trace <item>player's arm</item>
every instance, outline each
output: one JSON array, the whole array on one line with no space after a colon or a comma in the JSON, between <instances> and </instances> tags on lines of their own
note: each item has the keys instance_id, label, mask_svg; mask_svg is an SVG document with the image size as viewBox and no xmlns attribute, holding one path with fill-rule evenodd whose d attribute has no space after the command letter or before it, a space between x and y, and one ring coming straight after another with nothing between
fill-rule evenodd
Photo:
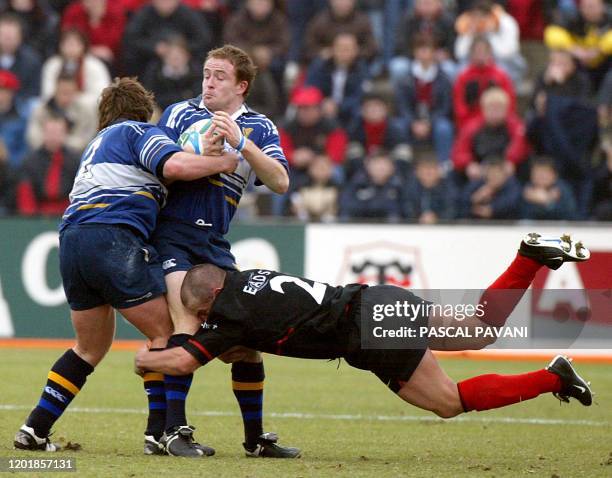
<instances>
[{"instance_id":1,"label":"player's arm","mask_svg":"<svg viewBox=\"0 0 612 478\"><path fill-rule=\"evenodd\" d=\"M152 371L162 373L169 375L187 375L192 373L201 366L197 359L183 348L178 347L159 351L150 351L146 348L139 351L135 358L135 366L137 370L144 371Z\"/></svg>"},{"instance_id":2,"label":"player's arm","mask_svg":"<svg viewBox=\"0 0 612 478\"><path fill-rule=\"evenodd\" d=\"M227 152L219 156L203 156L181 151L174 153L167 157L163 163L161 170L157 168L158 175L168 182L177 180L188 181L220 173L231 173L236 169L238 162L238 157L235 153Z\"/></svg>"},{"instance_id":3,"label":"player's arm","mask_svg":"<svg viewBox=\"0 0 612 478\"><path fill-rule=\"evenodd\" d=\"M257 177L261 182L274 192L280 194L286 193L289 187L289 177L286 167L276 159L263 152L255 143L243 136L238 125L226 112L218 111L213 118L213 122L216 127L216 131L224 136L227 142L234 148L240 150L241 142L244 141L244 145L241 151L244 158L248 161Z\"/></svg>"},{"instance_id":4,"label":"player's arm","mask_svg":"<svg viewBox=\"0 0 612 478\"><path fill-rule=\"evenodd\" d=\"M203 156L185 152L160 129L154 126L144 129L141 125L140 130L133 130L134 137L133 149L141 165L158 177L168 182L179 180L188 181L223 172L233 172L238 164L238 155L229 152L219 156Z\"/></svg>"}]
</instances>

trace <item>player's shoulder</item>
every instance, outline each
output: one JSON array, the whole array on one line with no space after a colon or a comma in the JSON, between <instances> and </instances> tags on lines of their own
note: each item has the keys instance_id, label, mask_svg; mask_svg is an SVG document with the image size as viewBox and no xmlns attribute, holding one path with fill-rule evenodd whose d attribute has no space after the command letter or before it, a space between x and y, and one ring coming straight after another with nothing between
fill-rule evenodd
<instances>
[{"instance_id":1,"label":"player's shoulder","mask_svg":"<svg viewBox=\"0 0 612 478\"><path fill-rule=\"evenodd\" d=\"M184 120L188 116L198 115L201 116L211 115L206 109L199 107L200 97L197 97L188 99L177 102L170 105L164 110L158 124L169 127L176 127L179 122Z\"/></svg>"},{"instance_id":2,"label":"player's shoulder","mask_svg":"<svg viewBox=\"0 0 612 478\"><path fill-rule=\"evenodd\" d=\"M274 122L269 118L265 115L256 111L245 105L246 111L242 115L242 122L244 125L262 129L263 130L268 133L278 134L277 128Z\"/></svg>"}]
</instances>

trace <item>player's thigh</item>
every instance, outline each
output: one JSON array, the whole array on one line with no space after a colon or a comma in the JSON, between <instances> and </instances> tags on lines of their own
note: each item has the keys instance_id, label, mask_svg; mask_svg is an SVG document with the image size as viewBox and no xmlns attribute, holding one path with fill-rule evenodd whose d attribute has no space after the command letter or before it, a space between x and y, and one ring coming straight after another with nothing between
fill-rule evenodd
<instances>
[{"instance_id":1,"label":"player's thigh","mask_svg":"<svg viewBox=\"0 0 612 478\"><path fill-rule=\"evenodd\" d=\"M495 342L495 337L481 332L491 327L474 316L458 320L453 317L445 317L432 314L429 318L428 325L430 329L430 333L428 339L428 346L431 350L446 351L479 350ZM452 332L451 336L446 336L445 333ZM463 333L458 335L459 327ZM436 335L431 332L437 331Z\"/></svg>"},{"instance_id":2,"label":"player's thigh","mask_svg":"<svg viewBox=\"0 0 612 478\"><path fill-rule=\"evenodd\" d=\"M418 366L408 381L404 383L398 392L399 396L410 404L435 413L440 417L449 418L464 412L456 384L444 371L431 351L427 350Z\"/></svg>"},{"instance_id":3,"label":"player's thigh","mask_svg":"<svg viewBox=\"0 0 612 478\"><path fill-rule=\"evenodd\" d=\"M172 333L173 328L165 296L159 296L146 302L130 308L119 309L121 314L144 335L152 341L151 346L155 348L165 347L167 340Z\"/></svg>"},{"instance_id":4,"label":"player's thigh","mask_svg":"<svg viewBox=\"0 0 612 478\"><path fill-rule=\"evenodd\" d=\"M181 333L194 334L200 326L202 322L196 316L192 314L183 306L180 295L183 282L188 271L177 271L167 274L165 277L167 292L167 300L172 321L174 325L174 333Z\"/></svg>"},{"instance_id":5,"label":"player's thigh","mask_svg":"<svg viewBox=\"0 0 612 478\"><path fill-rule=\"evenodd\" d=\"M115 316L113 308L109 305L104 305L85 310L71 310L71 318L76 337L75 353L94 367L101 361L108 351L113 341L115 330Z\"/></svg>"}]
</instances>

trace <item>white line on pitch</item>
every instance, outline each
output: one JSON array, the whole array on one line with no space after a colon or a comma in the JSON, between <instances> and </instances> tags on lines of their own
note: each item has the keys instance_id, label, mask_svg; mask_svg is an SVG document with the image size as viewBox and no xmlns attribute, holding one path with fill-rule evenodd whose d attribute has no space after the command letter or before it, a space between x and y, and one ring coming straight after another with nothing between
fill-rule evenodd
<instances>
[{"instance_id":1,"label":"white line on pitch","mask_svg":"<svg viewBox=\"0 0 612 478\"><path fill-rule=\"evenodd\" d=\"M317 419L325 420L368 421L380 421L401 422L405 421L422 422L437 422L442 423L465 422L515 424L546 425L571 425L605 427L611 426L612 424L608 422L585 420L575 420L540 418L494 417L470 416L460 416L446 421L433 416L389 415L334 414L325 414L290 412L278 413L269 411L266 416L272 418L288 418L312 420ZM105 408L71 407L66 411L77 413L108 414L116 413L123 414L147 414L147 409L131 408ZM212 417L239 417L239 413L220 411L189 411L189 415ZM26 411L32 408L22 405L0 404L0 411Z\"/></svg>"}]
</instances>

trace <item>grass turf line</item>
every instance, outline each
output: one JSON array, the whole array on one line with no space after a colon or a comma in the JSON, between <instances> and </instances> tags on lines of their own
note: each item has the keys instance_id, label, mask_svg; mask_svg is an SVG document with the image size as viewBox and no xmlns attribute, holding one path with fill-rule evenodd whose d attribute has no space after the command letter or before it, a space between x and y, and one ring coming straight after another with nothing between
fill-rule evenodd
<instances>
[{"instance_id":1,"label":"grass turf line","mask_svg":"<svg viewBox=\"0 0 612 478\"><path fill-rule=\"evenodd\" d=\"M264 429L279 432L282 443L302 447L304 457L298 461L249 460L242 455L242 425L231 389L230 367L221 363L214 363L197 372L188 401L188 410L193 412L190 422L197 427L196 438L217 448L217 455L211 459L193 460L142 456L142 437L145 415L136 413L68 413L57 423L55 437L79 443L84 447L80 452L64 452L56 457L71 455L77 458L77 473L52 475L57 476L146 476L176 473L182 476L276 476L377 476L427 476L446 477L477 476L612 476L612 426L554 425L507 423L416 421L267 417ZM343 362L338 372L335 363L266 357L265 411L286 414L386 416L430 416L396 398L371 374L352 369ZM612 377L609 366L577 364L580 374L592 381L597 395L594 407L585 408L576 403L561 407L552 396L545 396L501 410L465 415L469 417L526 419L579 420L612 423ZM83 391L73 402L74 407L145 409L146 403L140 379L131 373L132 353L113 351L90 378ZM0 350L4 386L0 394L0 404L34 405L43 386L48 368L60 353L53 350ZM482 373L518 373L546 365L532 362L488 362L451 359L441 361L450 376L457 380ZM12 437L28 411L0 409L0 457L32 457L40 455L12 450ZM224 412L224 416L201 416L208 410Z\"/></svg>"}]
</instances>

